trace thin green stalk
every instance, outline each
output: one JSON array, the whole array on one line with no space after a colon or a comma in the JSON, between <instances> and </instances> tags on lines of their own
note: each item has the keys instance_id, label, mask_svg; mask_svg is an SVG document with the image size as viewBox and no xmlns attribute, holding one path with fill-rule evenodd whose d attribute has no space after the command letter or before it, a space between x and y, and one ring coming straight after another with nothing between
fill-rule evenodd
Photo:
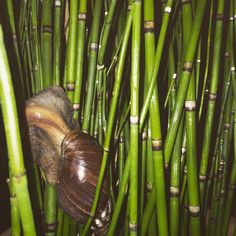
<instances>
[{"instance_id":1,"label":"thin green stalk","mask_svg":"<svg viewBox=\"0 0 236 236\"><path fill-rule=\"evenodd\" d=\"M183 134L183 121L182 121L179 129L175 145L171 162L170 179L170 235L172 236L179 235L180 231L180 202L180 172L181 168L180 168L182 140Z\"/></svg>"},{"instance_id":2,"label":"thin green stalk","mask_svg":"<svg viewBox=\"0 0 236 236\"><path fill-rule=\"evenodd\" d=\"M205 91L207 79L209 71L210 59L210 53L212 37L211 38L212 33L212 29L213 9L213 5L214 1L212 0L211 1L210 7L209 20L208 34L207 41L207 46L206 59L205 66L206 64L204 75L204 80L202 88L201 100L199 110L198 117L199 121L201 118L203 106Z\"/></svg>"},{"instance_id":3,"label":"thin green stalk","mask_svg":"<svg viewBox=\"0 0 236 236\"><path fill-rule=\"evenodd\" d=\"M96 70L97 53L98 49L99 32L100 24L101 13L103 2L102 0L96 0L95 4L91 29L91 33L89 43L89 52L88 67L87 84L87 88L85 100L84 113L83 121L82 126L82 130L87 133L88 133L90 117L91 115L91 108L93 97L94 86Z\"/></svg>"},{"instance_id":4,"label":"thin green stalk","mask_svg":"<svg viewBox=\"0 0 236 236\"><path fill-rule=\"evenodd\" d=\"M76 58L76 51L77 43L76 39L77 35L77 24L78 10L79 0L70 0L70 7L69 26L69 31L67 49L67 56L66 54L67 60L67 66L66 71L67 69L66 79L66 83L67 95L71 102L73 103L74 96L75 82L75 69L76 63L74 63Z\"/></svg>"},{"instance_id":5,"label":"thin green stalk","mask_svg":"<svg viewBox=\"0 0 236 236\"><path fill-rule=\"evenodd\" d=\"M58 236L62 236L62 232L63 222L64 214L61 208L58 207L57 210L58 210L57 213L57 223L58 221L57 228L57 233L56 235Z\"/></svg>"},{"instance_id":6,"label":"thin green stalk","mask_svg":"<svg viewBox=\"0 0 236 236\"><path fill-rule=\"evenodd\" d=\"M13 182L9 180L11 179L7 179L7 181L10 193L10 198L11 216L11 235L18 236L22 235L21 234L21 224L20 220L19 207L18 207L16 195L14 191L14 187L12 183Z\"/></svg>"},{"instance_id":7,"label":"thin green stalk","mask_svg":"<svg viewBox=\"0 0 236 236\"><path fill-rule=\"evenodd\" d=\"M26 91L25 93L25 88L27 88L26 84L23 84L28 80L24 81L22 70L22 67L20 57L18 45L18 36L16 30L15 20L14 18L13 5L12 0L8 0L6 1L7 7L7 11L10 24L11 33L13 42L14 49L17 65L16 67L19 73L21 89L22 89L22 94L27 97L29 96L29 91Z\"/></svg>"},{"instance_id":8,"label":"thin green stalk","mask_svg":"<svg viewBox=\"0 0 236 236\"><path fill-rule=\"evenodd\" d=\"M223 25L222 18L223 20L224 5L225 1L219 0L217 8L217 13L215 31L214 39L213 58L212 64L211 81L208 104L206 115L206 121L204 129L203 144L201 157L200 170L200 179L202 180L200 183L200 190L201 204L205 203L204 202L205 194L205 187L207 170L209 157L209 153L211 141L212 129L214 115L218 84L219 74L221 55L222 31Z\"/></svg>"},{"instance_id":9,"label":"thin green stalk","mask_svg":"<svg viewBox=\"0 0 236 236\"><path fill-rule=\"evenodd\" d=\"M168 0L165 9L162 24L157 46L154 63L154 65L151 76L149 88L144 104L141 111L140 118L140 129L141 131L145 120L145 119L148 109L152 94L153 94L153 89L156 83L157 75L158 74L161 60L163 49L164 44L167 31L167 25L168 27L170 12L171 14L173 0Z\"/></svg>"},{"instance_id":10,"label":"thin green stalk","mask_svg":"<svg viewBox=\"0 0 236 236\"><path fill-rule=\"evenodd\" d=\"M171 120L170 126L168 130L164 148L165 156L165 161L166 165L168 165L172 151L181 118L182 113L185 99L187 92L189 82L192 70L193 63L200 33L200 31L205 10L207 0L199 0L198 3L193 23L192 28L186 49L186 53L184 57L184 62L182 70L179 81L180 81L176 98L176 102L175 106Z\"/></svg>"},{"instance_id":11,"label":"thin green stalk","mask_svg":"<svg viewBox=\"0 0 236 236\"><path fill-rule=\"evenodd\" d=\"M63 223L62 232L62 236L70 235L70 217L66 214L64 212Z\"/></svg>"},{"instance_id":12,"label":"thin green stalk","mask_svg":"<svg viewBox=\"0 0 236 236\"><path fill-rule=\"evenodd\" d=\"M52 83L52 0L43 0L42 3L42 40L41 44L42 56L43 79L43 86L44 88L48 88Z\"/></svg>"},{"instance_id":13,"label":"thin green stalk","mask_svg":"<svg viewBox=\"0 0 236 236\"><path fill-rule=\"evenodd\" d=\"M32 236L36 234L33 217L30 199L28 189L27 178L26 176L21 143L18 121L15 99L11 78L9 66L6 52L4 44L3 33L1 25L0 26L0 97L5 131L7 143L9 159L9 166L12 177L13 184L16 195L20 215L24 233L24 235L28 235Z\"/></svg>"},{"instance_id":14,"label":"thin green stalk","mask_svg":"<svg viewBox=\"0 0 236 236\"><path fill-rule=\"evenodd\" d=\"M231 140L230 133L231 135L230 129L232 129L231 127L231 123L230 118L231 120L232 101L233 96L232 91L232 87L230 87L230 91L228 95L227 103L225 111L223 129L223 150L222 154L221 159L224 163L223 176L220 193L219 205L217 219L217 226L216 231L218 236L220 236L222 227L224 208L225 210L225 195L227 184L228 169L229 157L229 153Z\"/></svg>"},{"instance_id":15,"label":"thin green stalk","mask_svg":"<svg viewBox=\"0 0 236 236\"><path fill-rule=\"evenodd\" d=\"M110 147L111 138L113 127L115 116L118 100L122 76L125 60L126 52L128 44L129 35L132 21L132 11L131 11L127 20L124 35L123 41L119 58L118 63L118 65L116 75L116 82L113 89L113 97L111 101L109 114L107 128L107 134L106 134L103 146L104 150L103 154L103 158L99 175L93 205L91 211L91 213L92 217L95 213L96 207L98 202L100 189L102 184L103 177L104 175ZM87 232L92 221L92 220L91 216L86 224L86 225L82 235L86 235Z\"/></svg>"},{"instance_id":16,"label":"thin green stalk","mask_svg":"<svg viewBox=\"0 0 236 236\"><path fill-rule=\"evenodd\" d=\"M79 114L81 96L81 91L83 74L84 58L84 52L86 36L86 22L87 0L81 0L79 4L78 17L77 41L76 65L75 80L74 103L73 107L74 109L74 119L78 120Z\"/></svg>"},{"instance_id":17,"label":"thin green stalk","mask_svg":"<svg viewBox=\"0 0 236 236\"><path fill-rule=\"evenodd\" d=\"M153 92L152 99L150 103L150 111L149 109L150 117L152 144L154 177L154 180L156 192L156 203L158 232L162 235L168 235L168 229L166 197L165 182L164 158L162 151L162 144L161 127L159 105L157 86ZM155 41L153 30L154 32L154 10L153 12L154 5L154 1L144 1L144 17L145 21L144 25L145 39L145 62L146 70L149 86L151 82L150 80L152 73L153 66L154 66ZM172 5L172 1L168 1L167 5L170 6ZM169 18L169 14L167 11L164 17Z\"/></svg>"},{"instance_id":18,"label":"thin green stalk","mask_svg":"<svg viewBox=\"0 0 236 236\"><path fill-rule=\"evenodd\" d=\"M56 215L57 209L56 205L57 201L56 196L56 191L55 186L49 185L51 184L46 184L45 188L44 203L45 222L45 230L46 236L52 236L56 234Z\"/></svg>"},{"instance_id":19,"label":"thin green stalk","mask_svg":"<svg viewBox=\"0 0 236 236\"><path fill-rule=\"evenodd\" d=\"M61 21L62 15L62 11L61 9L62 5L61 0L55 0L54 3L54 25L53 44L53 84L56 85L60 85L61 83L60 78L61 80L61 55L62 47L61 43L62 39L62 35L61 31L62 25Z\"/></svg>"},{"instance_id":20,"label":"thin green stalk","mask_svg":"<svg viewBox=\"0 0 236 236\"><path fill-rule=\"evenodd\" d=\"M185 103L185 119L187 147L187 157L186 161L187 165L187 175L188 193L189 203L190 225L190 234L197 236L201 234L200 215L200 208L198 186L197 163L196 128L196 85L195 76L193 72L190 78L190 80ZM182 7L183 27L183 40L184 40L183 44L184 50L186 50L187 44L190 37L190 33L192 25L192 10L191 3L184 3Z\"/></svg>"},{"instance_id":21,"label":"thin green stalk","mask_svg":"<svg viewBox=\"0 0 236 236\"><path fill-rule=\"evenodd\" d=\"M129 225L130 235L133 236L137 235L138 231L138 161L139 139L139 90L140 68L140 47L141 33L140 35L141 29L141 1L134 1L132 6L133 10L132 33L131 63L130 95L130 101L131 105L130 114L130 189L129 193L130 201L130 214Z\"/></svg>"}]
</instances>

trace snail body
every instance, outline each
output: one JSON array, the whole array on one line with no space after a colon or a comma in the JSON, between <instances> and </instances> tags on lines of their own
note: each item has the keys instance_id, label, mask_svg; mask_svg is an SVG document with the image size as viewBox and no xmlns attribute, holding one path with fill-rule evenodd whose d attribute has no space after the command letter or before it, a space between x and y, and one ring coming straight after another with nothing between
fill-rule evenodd
<instances>
[{"instance_id":1,"label":"snail body","mask_svg":"<svg viewBox=\"0 0 236 236\"><path fill-rule=\"evenodd\" d=\"M61 87L54 86L41 92L29 100L26 104L26 117L29 130L29 136L33 158L40 167L45 176L48 183L57 186L57 194L60 207L73 218L83 224L87 221L92 206L101 165L103 152L101 147L94 138L89 135L84 133L78 129L78 125L72 118L73 111L72 106ZM109 178L106 172L101 191L100 198L95 216L92 225L91 229L98 233L104 232L109 221L111 212L111 205L109 197Z\"/></svg>"}]
</instances>

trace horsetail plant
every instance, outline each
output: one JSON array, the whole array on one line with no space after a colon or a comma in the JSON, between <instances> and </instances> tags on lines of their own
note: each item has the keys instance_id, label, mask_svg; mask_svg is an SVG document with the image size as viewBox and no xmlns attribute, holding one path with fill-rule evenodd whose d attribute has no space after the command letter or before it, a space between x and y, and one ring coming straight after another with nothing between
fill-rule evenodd
<instances>
[{"instance_id":1,"label":"horsetail plant","mask_svg":"<svg viewBox=\"0 0 236 236\"><path fill-rule=\"evenodd\" d=\"M233 204L235 196L236 175L235 166L235 96L236 92L235 69L235 1L143 0L103 0L92 1L82 0L31 0L9 1L5 0L0 10L0 98L8 150L9 178L7 182L9 188L11 211L11 230L13 235L91 235L99 233L110 236L117 235L226 235L230 232L235 211ZM73 211L77 206L88 215L82 220L75 220L72 212L64 208L59 191L64 168L69 160L65 154L68 150L63 149L68 136L59 144L62 171L59 171L59 180L54 186L48 180L43 170L35 164L28 164L28 147L23 147L27 154L23 160L20 137L27 138L24 118L16 115L16 103L19 112L24 105L18 99L20 93L24 99L45 93L39 91L47 89L63 89L69 100L65 110L74 121L67 133L78 132L92 139L100 148L100 163L91 198L82 192L90 186L82 180L80 191L75 185L72 191L66 190L67 200L71 201L73 206L68 208ZM70 168L74 170L68 177L69 183L73 183L74 174L80 176L80 170L86 166L75 161ZM107 201L106 209L102 211L100 202L104 195L104 183L106 186ZM54 142L54 136L48 141L48 135L37 128L35 132L42 134L42 142ZM90 169L85 174L93 175L93 166L97 161L96 156L89 165ZM25 173L30 179L29 191ZM93 146L88 145L88 152L92 152ZM19 134L18 120L23 133ZM58 122L56 114L51 121ZM79 152L70 152L77 158ZM48 163L50 171L55 168ZM58 125L58 129L63 129L63 125ZM89 198L90 206L86 206ZM78 196L82 202L77 202ZM50 98L46 103L51 104ZM22 88L18 89L20 82ZM14 96L13 86L16 92Z\"/></svg>"}]
</instances>

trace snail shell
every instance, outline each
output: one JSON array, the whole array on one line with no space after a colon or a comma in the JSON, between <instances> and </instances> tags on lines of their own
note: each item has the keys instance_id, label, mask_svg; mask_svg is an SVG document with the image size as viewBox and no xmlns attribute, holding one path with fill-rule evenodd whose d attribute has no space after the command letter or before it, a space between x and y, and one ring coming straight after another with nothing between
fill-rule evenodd
<instances>
[{"instance_id":1,"label":"snail shell","mask_svg":"<svg viewBox=\"0 0 236 236\"><path fill-rule=\"evenodd\" d=\"M62 144L63 166L57 187L58 197L60 206L71 216L80 222L85 224L89 216L93 202L102 159L102 154L103 154L101 146L96 141L96 140L89 135L78 130L74 130L67 134ZM107 171L106 173L100 194L100 198L95 217L92 227L96 228L96 231L103 231L109 220L111 211L109 196L109 179Z\"/></svg>"},{"instance_id":2,"label":"snail shell","mask_svg":"<svg viewBox=\"0 0 236 236\"><path fill-rule=\"evenodd\" d=\"M102 156L103 152L101 146L89 135L77 130L78 124L72 119L73 111L72 105L67 98L62 88L54 86L41 92L29 100L26 104L26 117L29 130L29 136L33 158L40 167L45 176L48 183L57 186L57 192L59 204L63 210L69 214L73 218L84 224L88 219L93 202L102 160ZM111 210L111 203L109 197L109 180L108 173L106 172L103 183L96 213L91 228L97 233L104 233L107 227L110 218Z\"/></svg>"}]
</instances>

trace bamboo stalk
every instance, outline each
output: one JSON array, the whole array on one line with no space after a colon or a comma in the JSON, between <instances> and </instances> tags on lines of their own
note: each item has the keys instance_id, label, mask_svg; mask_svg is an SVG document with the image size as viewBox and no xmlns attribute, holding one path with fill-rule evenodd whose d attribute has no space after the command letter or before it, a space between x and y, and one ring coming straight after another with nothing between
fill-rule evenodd
<instances>
[{"instance_id":1,"label":"bamboo stalk","mask_svg":"<svg viewBox=\"0 0 236 236\"><path fill-rule=\"evenodd\" d=\"M27 178L25 172L22 149L20 139L20 134L19 130L17 113L16 109L15 98L11 80L10 70L9 68L7 56L5 49L3 38L3 34L1 24L0 26L0 90L0 97L3 116L4 124L7 142L9 159L9 166L12 177L13 184L16 194L18 206L24 233L26 235L36 235L33 216L32 211L29 195L27 183Z\"/></svg>"},{"instance_id":2,"label":"bamboo stalk","mask_svg":"<svg viewBox=\"0 0 236 236\"><path fill-rule=\"evenodd\" d=\"M210 143L212 131L212 126L215 108L216 99L217 93L217 87L219 75L220 55L221 51L222 33L223 21L222 23L224 8L224 1L220 0L219 0L217 8L216 23L214 39L213 58L212 64L211 81L207 111L206 116L206 123L204 129L203 144L201 158L199 178L201 179L200 186L201 205L204 201L205 188L206 176L208 164L209 157Z\"/></svg>"}]
</instances>

